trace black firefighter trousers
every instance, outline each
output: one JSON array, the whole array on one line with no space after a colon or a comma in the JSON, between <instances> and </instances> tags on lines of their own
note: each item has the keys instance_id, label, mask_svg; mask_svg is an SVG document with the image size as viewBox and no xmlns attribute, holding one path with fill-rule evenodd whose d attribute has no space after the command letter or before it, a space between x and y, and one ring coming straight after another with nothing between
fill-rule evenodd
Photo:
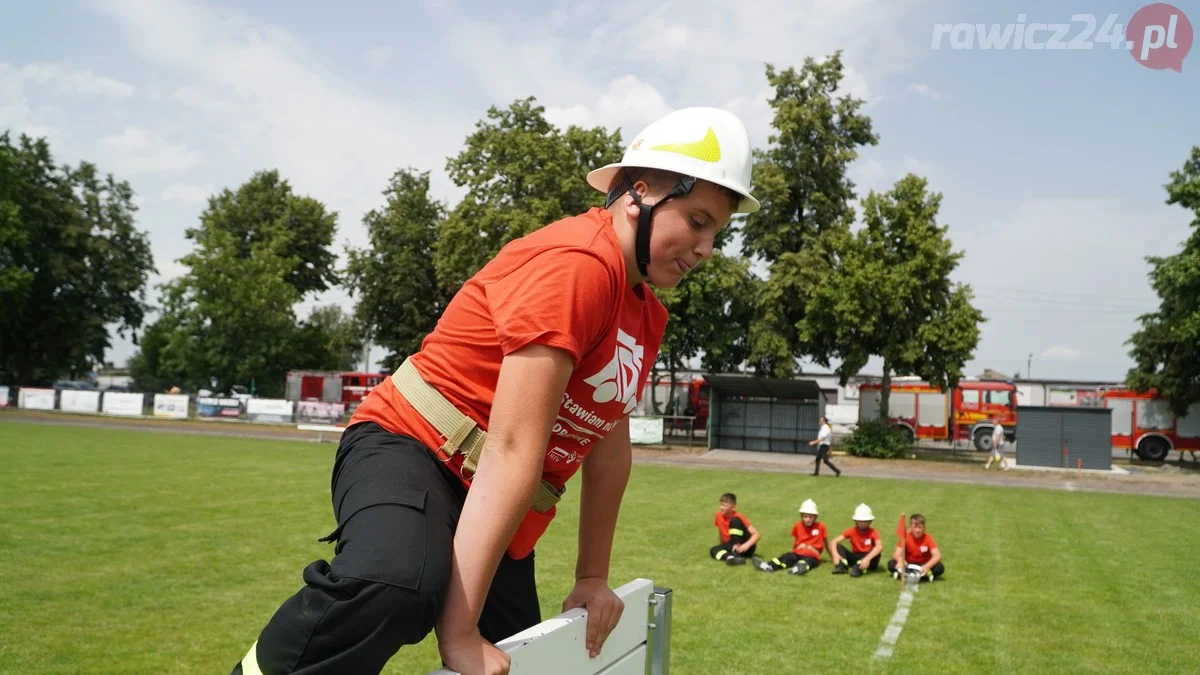
<instances>
[{"instance_id":1,"label":"black firefighter trousers","mask_svg":"<svg viewBox=\"0 0 1200 675\"><path fill-rule=\"evenodd\" d=\"M333 507L338 529L321 541L336 541L332 564L320 559L303 568L304 587L284 602L261 632L255 648L258 669L265 675L288 673L319 675L338 673L378 673L402 646L419 643L433 630L449 584L453 538L466 493L459 480L416 439L388 432L374 423L361 423L346 429L339 445L331 481ZM482 636L494 644L541 621L532 554L520 561L503 556L488 594L478 625ZM232 673L255 673L253 667L239 662Z\"/></svg>"}]
</instances>

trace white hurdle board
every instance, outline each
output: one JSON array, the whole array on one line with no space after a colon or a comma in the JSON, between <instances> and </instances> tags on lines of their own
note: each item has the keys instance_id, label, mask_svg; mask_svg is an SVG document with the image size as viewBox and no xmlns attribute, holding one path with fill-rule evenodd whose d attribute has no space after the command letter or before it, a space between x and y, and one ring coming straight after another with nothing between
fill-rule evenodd
<instances>
[{"instance_id":1,"label":"white hurdle board","mask_svg":"<svg viewBox=\"0 0 1200 675\"><path fill-rule=\"evenodd\" d=\"M297 429L303 431L312 431L318 433L317 442L323 442L325 433L333 434L340 437L346 428L340 426L311 424L297 424Z\"/></svg>"},{"instance_id":2,"label":"white hurdle board","mask_svg":"<svg viewBox=\"0 0 1200 675\"><path fill-rule=\"evenodd\" d=\"M600 653L595 659L589 658L586 646L587 612L582 609L572 609L497 643L497 647L510 655L510 675L544 675L564 673L575 675L668 675L671 593L669 589L656 588L651 580L638 578L614 590L625 604L620 621L607 638ZM429 675L460 675L455 671L444 668L434 671Z\"/></svg>"}]
</instances>

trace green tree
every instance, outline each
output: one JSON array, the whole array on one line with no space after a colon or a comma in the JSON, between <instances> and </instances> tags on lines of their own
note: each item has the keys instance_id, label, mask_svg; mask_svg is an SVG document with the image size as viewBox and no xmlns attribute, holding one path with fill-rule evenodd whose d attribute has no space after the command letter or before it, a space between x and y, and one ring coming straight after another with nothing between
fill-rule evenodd
<instances>
[{"instance_id":1,"label":"green tree","mask_svg":"<svg viewBox=\"0 0 1200 675\"><path fill-rule=\"evenodd\" d=\"M314 308L307 319L299 325L294 343L295 349L292 359L296 369L339 370L355 370L362 357L364 343L362 326L353 314L345 313L339 305L331 304Z\"/></svg>"},{"instance_id":2,"label":"green tree","mask_svg":"<svg viewBox=\"0 0 1200 675\"><path fill-rule=\"evenodd\" d=\"M671 289L655 289L656 294L671 314L659 353L659 362L670 374L669 399L674 400L678 371L686 367L690 360L701 354L701 367L708 372L720 372L737 369L746 359L749 349L747 333L753 313L754 281L749 269L749 263L743 258L729 256L718 250L713 256L687 275L679 285ZM657 401L651 401L657 410Z\"/></svg>"},{"instance_id":3,"label":"green tree","mask_svg":"<svg viewBox=\"0 0 1200 675\"><path fill-rule=\"evenodd\" d=\"M1131 346L1130 354L1136 364L1127 374L1128 385L1140 391L1155 389L1166 398L1176 416L1184 415L1189 405L1200 400L1200 146L1193 146L1189 157L1181 168L1170 173L1170 181L1164 186L1168 194L1167 203L1180 206L1192 212L1191 233L1178 253L1171 256L1146 258L1152 268L1149 275L1152 286L1159 297L1159 309L1138 317L1142 327L1134 333L1126 344Z\"/></svg>"},{"instance_id":4,"label":"green tree","mask_svg":"<svg viewBox=\"0 0 1200 675\"><path fill-rule=\"evenodd\" d=\"M847 240L835 247L842 252L835 265L814 284L804 318L798 324L798 339L813 346L813 359L828 368L832 357L842 360L837 370L843 385L866 364L872 354L883 357L883 386L880 417L887 418L891 374L916 375L945 390L958 385L965 366L978 344L983 314L971 304L971 288L949 279L964 254L953 251L947 228L936 223L942 195L928 192L927 180L909 173L883 195L872 192L863 200L865 226L852 236L847 230L836 236Z\"/></svg>"},{"instance_id":5,"label":"green tree","mask_svg":"<svg viewBox=\"0 0 1200 675\"><path fill-rule=\"evenodd\" d=\"M0 308L0 378L21 384L45 384L62 375L79 376L101 362L110 345L109 326L115 324L119 335L134 333L141 327L146 309L145 293L148 276L155 271L147 234L135 228L133 192L128 183L98 173L96 166L84 161L75 167L55 165L48 141L22 135L15 144L7 131L0 136Z\"/></svg>"},{"instance_id":6,"label":"green tree","mask_svg":"<svg viewBox=\"0 0 1200 675\"><path fill-rule=\"evenodd\" d=\"M464 150L447 162L447 171L456 185L468 189L463 199L440 225L439 239L434 258L439 282L450 296L507 243L562 218L580 213L603 202L603 195L590 188L583 179L589 170L621 158L620 132L609 133L600 127L587 129L571 126L564 133L545 119L544 109L531 97L518 100L504 110L492 107L467 139Z\"/></svg>"},{"instance_id":7,"label":"green tree","mask_svg":"<svg viewBox=\"0 0 1200 675\"><path fill-rule=\"evenodd\" d=\"M774 109L773 128L768 148L756 152L753 183L763 209L747 217L741 227L743 254L767 263L770 275L757 293L755 318L750 331L750 362L760 372L788 378L795 372L796 359L812 351L794 327L803 319L814 268L820 270L834 263L806 252L836 253L834 241L820 241L828 230L847 226L853 219L854 184L846 175L847 166L857 158L860 146L878 144L869 117L859 112L865 101L837 93L845 74L840 50L820 62L807 57L800 71L790 68L779 72L768 63L765 74L775 93L769 104Z\"/></svg>"},{"instance_id":8,"label":"green tree","mask_svg":"<svg viewBox=\"0 0 1200 675\"><path fill-rule=\"evenodd\" d=\"M256 247L266 246L271 253L289 265L285 279L303 296L311 292L324 291L339 282L334 267L336 257L330 249L336 229L336 214L327 211L322 203L312 198L296 195L287 181L281 179L277 170L257 172L234 192L226 189L209 200L208 207L202 215L200 227L187 229L188 238L198 239L206 231L221 230L230 234L234 241L236 254L244 258L253 255Z\"/></svg>"},{"instance_id":9,"label":"green tree","mask_svg":"<svg viewBox=\"0 0 1200 675\"><path fill-rule=\"evenodd\" d=\"M253 380L259 395L267 397L282 395L287 369L303 365L292 362L297 329L294 306L300 299L300 292L287 281L294 267L291 260L277 256L268 243L262 242L245 251L238 239L224 229L211 229L198 234L196 250L179 260L190 270L164 286L164 321L173 329L159 356L160 372L186 373L188 385L198 389L215 384L216 390L223 391L236 384L249 385Z\"/></svg>"},{"instance_id":10,"label":"green tree","mask_svg":"<svg viewBox=\"0 0 1200 675\"><path fill-rule=\"evenodd\" d=\"M364 218L370 244L366 249L348 249L347 288L358 297L357 315L364 332L388 352L382 363L385 368L395 369L410 355L418 350L423 339L435 326L449 298L438 283L433 259L437 242L439 225L445 217L445 208L431 197L429 173L408 169L395 172L384 192L386 203L381 210L371 210Z\"/></svg>"}]
</instances>

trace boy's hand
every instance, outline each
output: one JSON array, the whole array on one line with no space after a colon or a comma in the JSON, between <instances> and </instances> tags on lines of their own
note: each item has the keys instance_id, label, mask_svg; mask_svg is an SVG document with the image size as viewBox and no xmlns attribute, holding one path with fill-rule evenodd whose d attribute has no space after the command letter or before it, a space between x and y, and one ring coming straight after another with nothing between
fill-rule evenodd
<instances>
[{"instance_id":1,"label":"boy's hand","mask_svg":"<svg viewBox=\"0 0 1200 675\"><path fill-rule=\"evenodd\" d=\"M563 603L563 612L576 608L583 608L587 610L587 633L586 644L590 658L595 658L600 652L604 642L620 620L625 604L609 587L606 580L596 577L585 577L577 580L574 588Z\"/></svg>"},{"instance_id":2,"label":"boy's hand","mask_svg":"<svg viewBox=\"0 0 1200 675\"><path fill-rule=\"evenodd\" d=\"M735 544L732 548L735 552L740 554L745 551L749 547L744 543Z\"/></svg>"},{"instance_id":3,"label":"boy's hand","mask_svg":"<svg viewBox=\"0 0 1200 675\"><path fill-rule=\"evenodd\" d=\"M510 656L496 647L482 637L476 628L473 632L458 636L438 635L438 644L439 654L447 667L464 675L508 675L510 666Z\"/></svg>"}]
</instances>

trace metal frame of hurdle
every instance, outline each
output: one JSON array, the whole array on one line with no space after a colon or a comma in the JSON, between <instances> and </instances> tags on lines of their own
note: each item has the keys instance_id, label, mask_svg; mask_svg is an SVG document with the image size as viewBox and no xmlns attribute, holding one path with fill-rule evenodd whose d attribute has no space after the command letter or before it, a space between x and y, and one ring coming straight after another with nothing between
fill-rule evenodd
<instances>
[{"instance_id":1,"label":"metal frame of hurdle","mask_svg":"<svg viewBox=\"0 0 1200 675\"><path fill-rule=\"evenodd\" d=\"M552 673L570 673L574 675L669 675L669 666L672 590L656 587L651 580L638 578L613 591L625 602L621 620L607 638L599 655L594 659L589 658L585 645L587 614L584 609L572 609L497 643L497 647L510 655L510 675L544 675ZM459 675L454 671L445 668L434 671L429 675Z\"/></svg>"}]
</instances>

